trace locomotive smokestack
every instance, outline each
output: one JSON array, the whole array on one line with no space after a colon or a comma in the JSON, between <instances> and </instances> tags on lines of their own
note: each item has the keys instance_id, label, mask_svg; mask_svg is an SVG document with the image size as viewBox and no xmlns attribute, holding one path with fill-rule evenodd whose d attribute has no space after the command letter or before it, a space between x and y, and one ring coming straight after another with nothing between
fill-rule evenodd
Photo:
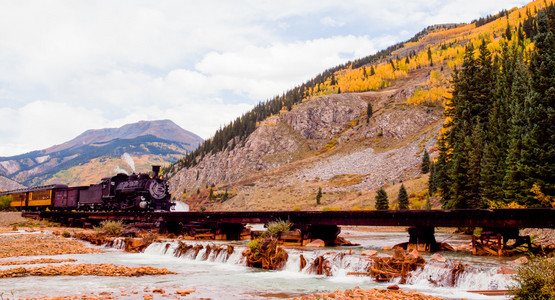
<instances>
[{"instance_id":1,"label":"locomotive smokestack","mask_svg":"<svg viewBox=\"0 0 555 300\"><path fill-rule=\"evenodd\" d=\"M160 166L156 165L153 165L152 167L153 177L156 178L159 176Z\"/></svg>"}]
</instances>

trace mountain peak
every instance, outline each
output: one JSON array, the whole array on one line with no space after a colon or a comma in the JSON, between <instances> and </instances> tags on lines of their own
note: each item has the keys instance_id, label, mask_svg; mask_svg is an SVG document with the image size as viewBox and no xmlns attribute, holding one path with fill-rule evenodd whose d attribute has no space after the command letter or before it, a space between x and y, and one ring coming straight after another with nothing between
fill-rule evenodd
<instances>
[{"instance_id":1,"label":"mountain peak","mask_svg":"<svg viewBox=\"0 0 555 300\"><path fill-rule=\"evenodd\" d=\"M127 124L121 127L117 128L91 129L84 132L75 138L65 143L53 146L44 150L44 153L47 154L89 144L101 143L116 139L130 139L142 136L151 135L164 139L190 145L192 150L204 140L199 136L182 128L169 119L164 120L146 121L144 120L134 123Z\"/></svg>"}]
</instances>

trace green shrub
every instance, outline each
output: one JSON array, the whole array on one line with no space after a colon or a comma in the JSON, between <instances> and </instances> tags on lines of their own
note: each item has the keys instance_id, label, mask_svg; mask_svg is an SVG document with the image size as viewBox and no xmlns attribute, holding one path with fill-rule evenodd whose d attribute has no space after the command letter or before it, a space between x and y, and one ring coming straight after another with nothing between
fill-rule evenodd
<instances>
[{"instance_id":1,"label":"green shrub","mask_svg":"<svg viewBox=\"0 0 555 300\"><path fill-rule=\"evenodd\" d=\"M292 223L289 221L278 220L276 221L270 222L266 225L267 229L267 230L264 234L265 237L276 237L279 233L280 232L284 231L288 231L291 229Z\"/></svg>"},{"instance_id":2,"label":"green shrub","mask_svg":"<svg viewBox=\"0 0 555 300\"><path fill-rule=\"evenodd\" d=\"M516 299L555 299L555 262L553 258L549 259L545 258L536 258L528 263L517 268L517 272L513 277L513 278L517 285L510 287Z\"/></svg>"},{"instance_id":3,"label":"green shrub","mask_svg":"<svg viewBox=\"0 0 555 300\"><path fill-rule=\"evenodd\" d=\"M71 237L70 236L70 233L66 231L63 231L62 233L62 237L67 238Z\"/></svg>"},{"instance_id":4,"label":"green shrub","mask_svg":"<svg viewBox=\"0 0 555 300\"><path fill-rule=\"evenodd\" d=\"M10 206L12 198L10 196L4 195L5 196L0 196L0 211L9 211L14 210L13 207Z\"/></svg>"},{"instance_id":5,"label":"green shrub","mask_svg":"<svg viewBox=\"0 0 555 300\"><path fill-rule=\"evenodd\" d=\"M123 226L122 222L120 221L115 221L107 220L101 222L100 225L99 231L105 234L112 235L118 235L122 232Z\"/></svg>"},{"instance_id":6,"label":"green shrub","mask_svg":"<svg viewBox=\"0 0 555 300\"><path fill-rule=\"evenodd\" d=\"M260 240L258 239L253 239L252 241L251 239L248 245L248 247L252 252L257 251L258 251L259 247Z\"/></svg>"}]
</instances>

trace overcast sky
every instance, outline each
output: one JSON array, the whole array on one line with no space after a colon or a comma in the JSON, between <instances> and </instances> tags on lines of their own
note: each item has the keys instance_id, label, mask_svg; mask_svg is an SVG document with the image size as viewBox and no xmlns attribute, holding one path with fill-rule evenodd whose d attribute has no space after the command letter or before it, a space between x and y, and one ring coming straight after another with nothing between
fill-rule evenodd
<instances>
[{"instance_id":1,"label":"overcast sky","mask_svg":"<svg viewBox=\"0 0 555 300\"><path fill-rule=\"evenodd\" d=\"M253 107L257 102L269 99L313 77L324 70L350 60L372 54L393 44L407 40L426 26L441 23L469 22L473 19L524 4L529 1L507 0L469 0L453 1L437 0L385 1L381 0L303 1L296 0L266 1L112 1L50 1L0 0L0 156L10 156L44 148L70 140L86 130L119 126L141 120L170 119L185 129L208 139L219 128Z\"/></svg>"}]
</instances>

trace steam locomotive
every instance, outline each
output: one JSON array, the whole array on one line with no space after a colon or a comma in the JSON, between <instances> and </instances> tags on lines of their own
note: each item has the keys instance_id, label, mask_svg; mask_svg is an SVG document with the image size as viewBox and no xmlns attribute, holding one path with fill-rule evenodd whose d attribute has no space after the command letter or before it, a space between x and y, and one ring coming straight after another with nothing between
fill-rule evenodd
<instances>
[{"instance_id":1,"label":"steam locomotive","mask_svg":"<svg viewBox=\"0 0 555 300\"><path fill-rule=\"evenodd\" d=\"M0 193L0 196L5 195L11 197L11 206L19 210L85 210L108 211L152 211L156 210L169 211L176 204L171 202L171 196L168 191L166 180L159 175L160 166L152 166L152 178L149 174L143 173L129 175L120 173L112 177L103 178L100 183L87 186L70 187L58 184L11 191Z\"/></svg>"}]
</instances>

